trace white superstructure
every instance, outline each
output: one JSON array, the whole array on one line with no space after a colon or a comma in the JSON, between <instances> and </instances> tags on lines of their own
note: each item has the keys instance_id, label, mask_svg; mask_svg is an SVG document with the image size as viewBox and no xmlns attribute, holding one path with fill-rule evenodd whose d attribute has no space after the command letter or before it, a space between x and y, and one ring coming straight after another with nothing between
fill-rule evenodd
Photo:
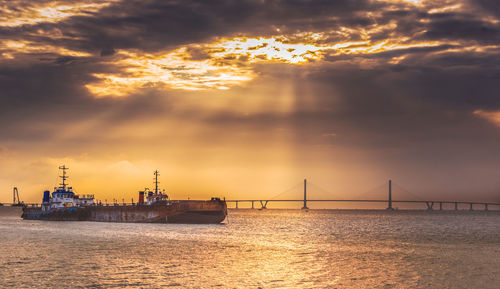
<instances>
[{"instance_id":1,"label":"white superstructure","mask_svg":"<svg viewBox=\"0 0 500 289\"><path fill-rule=\"evenodd\" d=\"M72 187L67 187L65 180L69 178L66 175L66 171L68 168L64 166L61 166L58 168L62 170L62 176L59 177L62 178L62 182L59 187L54 188L54 191L52 192L52 196L50 196L50 191L45 191L42 206L42 210L46 211L49 210L55 210L64 208L77 207L88 206L94 204L94 195L85 195L79 196L74 193Z\"/></svg>"}]
</instances>

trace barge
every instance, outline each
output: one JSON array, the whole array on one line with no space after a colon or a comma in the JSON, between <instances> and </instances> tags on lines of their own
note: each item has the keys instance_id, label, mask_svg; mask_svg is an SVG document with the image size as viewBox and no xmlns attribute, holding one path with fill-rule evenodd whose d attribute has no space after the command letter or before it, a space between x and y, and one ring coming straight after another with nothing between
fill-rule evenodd
<instances>
[{"instance_id":1,"label":"barge","mask_svg":"<svg viewBox=\"0 0 500 289\"><path fill-rule=\"evenodd\" d=\"M115 204L110 205L95 201L94 195L78 195L65 183L68 178L66 174L67 167L60 166L62 182L59 187L55 188L51 195L50 191L44 192L41 206L24 206L22 218L28 220L67 221L125 222L138 223L176 223L199 224L217 224L223 222L227 215L227 206L225 201L218 198L212 198L206 201L186 200L171 200L165 192L158 189L158 171L154 171L155 179L155 191L147 189L139 192L139 202L129 204Z\"/></svg>"}]
</instances>

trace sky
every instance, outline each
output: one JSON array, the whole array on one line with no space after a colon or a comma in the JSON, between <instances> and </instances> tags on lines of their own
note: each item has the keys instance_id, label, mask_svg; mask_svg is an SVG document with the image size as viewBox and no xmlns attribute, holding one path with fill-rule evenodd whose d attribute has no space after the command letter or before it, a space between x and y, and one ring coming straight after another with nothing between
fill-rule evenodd
<instances>
[{"instance_id":1,"label":"sky","mask_svg":"<svg viewBox=\"0 0 500 289\"><path fill-rule=\"evenodd\" d=\"M310 191L310 198L324 198L385 197L385 185L390 178L403 189L394 195L394 199L414 197L451 200L500 201L500 2L492 0L386 0L194 1L142 0L138 1L102 0L90 1L0 0L0 191L0 202L11 202L13 186L17 186L25 202L40 202L43 191L58 185L58 165L69 166L70 183L79 194L95 194L98 199L137 198L137 191L152 186L154 169L160 170L160 185L175 199L204 199L216 196L230 198L269 198L295 187L306 178L319 189ZM299 189L288 193L287 197L302 197Z\"/></svg>"}]
</instances>

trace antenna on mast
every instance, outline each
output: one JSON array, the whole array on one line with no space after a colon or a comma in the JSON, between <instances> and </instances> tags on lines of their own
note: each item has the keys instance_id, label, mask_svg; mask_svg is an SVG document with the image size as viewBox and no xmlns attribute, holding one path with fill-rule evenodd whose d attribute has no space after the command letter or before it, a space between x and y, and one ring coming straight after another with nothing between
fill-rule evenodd
<instances>
[{"instance_id":1,"label":"antenna on mast","mask_svg":"<svg viewBox=\"0 0 500 289\"><path fill-rule=\"evenodd\" d=\"M62 178L62 183L60 183L61 187L60 188L65 191L66 189L66 184L65 182L67 178L68 180L68 177L66 175L66 170L70 168L65 167L65 165L62 166L59 166L59 169L62 170L62 176L58 176L61 178Z\"/></svg>"},{"instance_id":2,"label":"antenna on mast","mask_svg":"<svg viewBox=\"0 0 500 289\"><path fill-rule=\"evenodd\" d=\"M157 170L154 171L155 179L155 195L159 194L158 193L158 183L159 183L158 181L159 171Z\"/></svg>"}]
</instances>

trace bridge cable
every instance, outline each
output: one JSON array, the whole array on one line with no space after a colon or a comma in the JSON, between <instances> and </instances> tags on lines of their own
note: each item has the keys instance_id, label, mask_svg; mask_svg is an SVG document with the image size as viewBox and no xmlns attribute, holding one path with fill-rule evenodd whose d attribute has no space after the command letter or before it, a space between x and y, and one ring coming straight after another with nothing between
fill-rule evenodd
<instances>
[{"instance_id":1,"label":"bridge cable","mask_svg":"<svg viewBox=\"0 0 500 289\"><path fill-rule=\"evenodd\" d=\"M301 187L302 182L300 182L296 184L282 192L273 196L274 197L269 198L269 200L273 200L280 196L281 196L286 193L288 193L293 190L299 187L300 185Z\"/></svg>"},{"instance_id":2,"label":"bridge cable","mask_svg":"<svg viewBox=\"0 0 500 289\"><path fill-rule=\"evenodd\" d=\"M369 198L372 199L386 199L387 197L387 193L388 187L387 189L388 184L387 183L383 183L368 190L364 192L356 194L355 194L349 199L357 200L366 199L366 196L370 194L375 193L383 192L383 193L380 197L378 196L374 198L372 197Z\"/></svg>"},{"instance_id":3,"label":"bridge cable","mask_svg":"<svg viewBox=\"0 0 500 289\"><path fill-rule=\"evenodd\" d=\"M356 194L355 195L350 197L349 199L353 199L354 200L358 199L362 199L362 197L374 192L378 193L379 192L383 192L387 190L387 185L388 184L384 183L380 185L379 185L368 190L362 193ZM308 185L321 191L329 194L330 195L336 195L329 191L328 191L317 185L315 183L309 182ZM386 195L384 194L382 198L382 196L374 198L370 198L372 199L376 199L380 198L385 199Z\"/></svg>"},{"instance_id":4,"label":"bridge cable","mask_svg":"<svg viewBox=\"0 0 500 289\"><path fill-rule=\"evenodd\" d=\"M314 183L310 182L308 182L308 186L309 187L314 188L315 188L320 191L321 191L330 195L335 195L335 194L319 186ZM313 191L308 189L308 193L309 194L310 194L309 192Z\"/></svg>"},{"instance_id":5,"label":"bridge cable","mask_svg":"<svg viewBox=\"0 0 500 289\"><path fill-rule=\"evenodd\" d=\"M392 182L394 188L395 188L408 194L412 197L419 201L424 201L424 199L420 196L415 194L404 188L398 184L394 182ZM398 196L394 194L394 190L393 190L393 199L396 199L394 196L398 197Z\"/></svg>"}]
</instances>

